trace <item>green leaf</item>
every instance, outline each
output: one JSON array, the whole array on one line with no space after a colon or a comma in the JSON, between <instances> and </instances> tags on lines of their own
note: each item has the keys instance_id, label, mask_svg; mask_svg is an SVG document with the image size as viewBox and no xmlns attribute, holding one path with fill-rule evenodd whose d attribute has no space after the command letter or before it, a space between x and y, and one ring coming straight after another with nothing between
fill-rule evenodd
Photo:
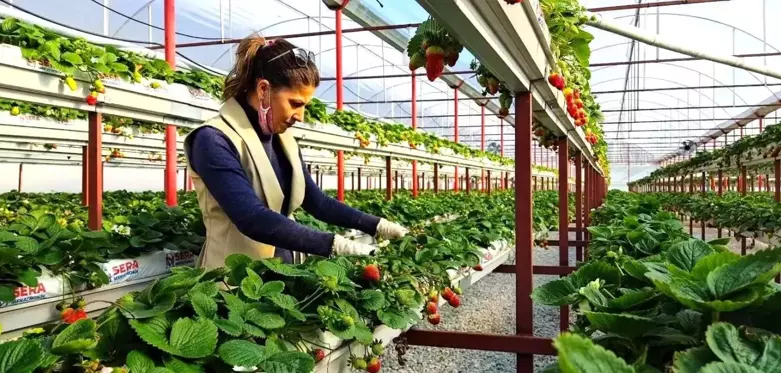
<instances>
[{"instance_id":1,"label":"green leaf","mask_svg":"<svg viewBox=\"0 0 781 373\"><path fill-rule=\"evenodd\" d=\"M324 277L329 276L334 277L340 280L346 276L345 271L343 267L335 263L327 261L319 261L316 267L316 271L319 275Z\"/></svg>"},{"instance_id":2,"label":"green leaf","mask_svg":"<svg viewBox=\"0 0 781 373\"><path fill-rule=\"evenodd\" d=\"M276 273L289 277L309 277L312 275L309 271L298 269L291 265L278 262L277 260L261 259L261 262L270 270Z\"/></svg>"},{"instance_id":3,"label":"green leaf","mask_svg":"<svg viewBox=\"0 0 781 373\"><path fill-rule=\"evenodd\" d=\"M377 316L382 323L387 326L393 329L404 329L409 325L405 316L401 313L393 309L388 310L381 310L377 311Z\"/></svg>"},{"instance_id":4,"label":"green leaf","mask_svg":"<svg viewBox=\"0 0 781 373\"><path fill-rule=\"evenodd\" d=\"M5 242L11 242L15 241L19 238L18 237L15 233L7 231L1 230L0 231L0 243Z\"/></svg>"},{"instance_id":5,"label":"green leaf","mask_svg":"<svg viewBox=\"0 0 781 373\"><path fill-rule=\"evenodd\" d=\"M220 330L229 335L236 337L242 335L244 322L238 315L233 318L226 319L218 318L214 320L215 323Z\"/></svg>"},{"instance_id":6,"label":"green leaf","mask_svg":"<svg viewBox=\"0 0 781 373\"><path fill-rule=\"evenodd\" d=\"M685 271L690 272L701 258L713 253L713 249L704 241L697 239L691 239L687 241L683 241L673 244L668 250L666 254L666 258L668 262Z\"/></svg>"},{"instance_id":7,"label":"green leaf","mask_svg":"<svg viewBox=\"0 0 781 373\"><path fill-rule=\"evenodd\" d=\"M38 285L38 278L41 273L31 268L22 272L18 277L19 281L20 281L27 286L34 287Z\"/></svg>"},{"instance_id":8,"label":"green leaf","mask_svg":"<svg viewBox=\"0 0 781 373\"><path fill-rule=\"evenodd\" d=\"M701 258L695 265L691 272L692 277L699 280L706 280L709 273L721 266L737 261L740 257L740 255L730 252L722 252L718 253L714 253Z\"/></svg>"},{"instance_id":9,"label":"green leaf","mask_svg":"<svg viewBox=\"0 0 781 373\"><path fill-rule=\"evenodd\" d=\"M130 371L134 373L151 373L155 369L155 365L152 359L150 358L142 352L133 350L128 354L126 360L126 364Z\"/></svg>"},{"instance_id":10,"label":"green leaf","mask_svg":"<svg viewBox=\"0 0 781 373\"><path fill-rule=\"evenodd\" d=\"M42 361L44 351L38 341L26 339L18 339L20 340L8 341L0 344L0 373L30 373L40 365Z\"/></svg>"},{"instance_id":11,"label":"green leaf","mask_svg":"<svg viewBox=\"0 0 781 373\"><path fill-rule=\"evenodd\" d=\"M712 246L721 245L719 246L728 245L731 240L731 238L729 237L723 237L725 238L715 239L707 242Z\"/></svg>"},{"instance_id":12,"label":"green leaf","mask_svg":"<svg viewBox=\"0 0 781 373\"><path fill-rule=\"evenodd\" d=\"M363 344L367 346L371 345L374 337L372 332L365 324L361 323L356 323L354 330L354 334L355 338L358 342Z\"/></svg>"},{"instance_id":13,"label":"green leaf","mask_svg":"<svg viewBox=\"0 0 781 373\"><path fill-rule=\"evenodd\" d=\"M225 266L232 269L237 267L244 266L251 264L253 260L248 256L244 254L230 254L225 260Z\"/></svg>"},{"instance_id":14,"label":"green leaf","mask_svg":"<svg viewBox=\"0 0 781 373\"><path fill-rule=\"evenodd\" d=\"M266 358L266 348L255 343L245 340L231 340L221 345L218 349L218 355L224 362L230 365L242 367L250 367L260 365Z\"/></svg>"},{"instance_id":15,"label":"green leaf","mask_svg":"<svg viewBox=\"0 0 781 373\"><path fill-rule=\"evenodd\" d=\"M271 297L275 295L279 294L283 291L285 286L283 281L271 281L264 284L263 285L258 292L259 297Z\"/></svg>"},{"instance_id":16,"label":"green leaf","mask_svg":"<svg viewBox=\"0 0 781 373\"><path fill-rule=\"evenodd\" d=\"M97 344L97 335L96 333L97 325L95 321L91 319L82 319L70 325L56 336L52 344L51 352L57 354L72 354L92 348Z\"/></svg>"},{"instance_id":17,"label":"green leaf","mask_svg":"<svg viewBox=\"0 0 781 373\"><path fill-rule=\"evenodd\" d=\"M249 298L255 300L259 300L261 297L260 292L263 282L259 275L255 271L250 268L246 268L247 276L241 282L241 289L243 294Z\"/></svg>"},{"instance_id":18,"label":"green leaf","mask_svg":"<svg viewBox=\"0 0 781 373\"><path fill-rule=\"evenodd\" d=\"M31 255L37 254L40 248L39 244L34 238L27 236L19 236L14 243L16 248L25 252Z\"/></svg>"},{"instance_id":19,"label":"green leaf","mask_svg":"<svg viewBox=\"0 0 781 373\"><path fill-rule=\"evenodd\" d=\"M777 336L773 336L766 341L762 355L755 363L757 368L764 372L771 373L777 373L781 372L781 339Z\"/></svg>"},{"instance_id":20,"label":"green leaf","mask_svg":"<svg viewBox=\"0 0 781 373\"><path fill-rule=\"evenodd\" d=\"M616 298L608 300L608 306L615 309L626 310L648 302L657 298L660 294L655 289L646 287L641 289L623 289L624 291L622 295Z\"/></svg>"},{"instance_id":21,"label":"green leaf","mask_svg":"<svg viewBox=\"0 0 781 373\"><path fill-rule=\"evenodd\" d=\"M612 264L600 261L594 261L584 265L568 277L569 280L575 288L580 288L597 279L603 280L607 284L620 284L621 274L618 268Z\"/></svg>"},{"instance_id":22,"label":"green leaf","mask_svg":"<svg viewBox=\"0 0 781 373\"><path fill-rule=\"evenodd\" d=\"M771 279L781 268L781 246L775 248L759 251L752 255L744 256L733 262L722 266L711 272L707 277L707 282L710 289L716 298L720 299L724 296L756 283L765 283Z\"/></svg>"},{"instance_id":23,"label":"green leaf","mask_svg":"<svg viewBox=\"0 0 781 373\"><path fill-rule=\"evenodd\" d=\"M219 291L219 285L215 282L201 282L194 286L188 293L191 297L192 296L199 293L207 296L208 297L212 298L218 295Z\"/></svg>"},{"instance_id":24,"label":"green leaf","mask_svg":"<svg viewBox=\"0 0 781 373\"><path fill-rule=\"evenodd\" d=\"M221 294L229 311L236 313L238 315L243 317L247 311L247 310L251 309L249 305L238 297L232 294L225 292L221 292Z\"/></svg>"},{"instance_id":25,"label":"green leaf","mask_svg":"<svg viewBox=\"0 0 781 373\"><path fill-rule=\"evenodd\" d=\"M579 289L578 293L583 296L592 304L596 306L603 307L608 307L608 300L601 290L599 280L596 280Z\"/></svg>"},{"instance_id":26,"label":"green leaf","mask_svg":"<svg viewBox=\"0 0 781 373\"><path fill-rule=\"evenodd\" d=\"M706 332L706 340L713 353L725 362L752 364L762 355L762 348L756 343L741 338L737 328L731 324L723 322L711 324Z\"/></svg>"},{"instance_id":27,"label":"green leaf","mask_svg":"<svg viewBox=\"0 0 781 373\"><path fill-rule=\"evenodd\" d=\"M187 363L175 358L170 358L165 360L166 371L170 373L204 373L202 366L196 363Z\"/></svg>"},{"instance_id":28,"label":"green leaf","mask_svg":"<svg viewBox=\"0 0 781 373\"><path fill-rule=\"evenodd\" d=\"M259 365L267 373L308 373L313 371L315 363L313 358L308 354L300 352L282 352L270 356Z\"/></svg>"},{"instance_id":29,"label":"green leaf","mask_svg":"<svg viewBox=\"0 0 781 373\"><path fill-rule=\"evenodd\" d=\"M278 293L268 298L277 306L283 309L288 310L294 310L296 306L297 302L296 298L293 297L287 294L282 294Z\"/></svg>"},{"instance_id":30,"label":"green leaf","mask_svg":"<svg viewBox=\"0 0 781 373\"><path fill-rule=\"evenodd\" d=\"M254 308L246 312L245 318L246 320L253 323L258 326L265 329L278 329L284 327L286 323L284 318L280 315L276 313L266 312L262 312Z\"/></svg>"},{"instance_id":31,"label":"green leaf","mask_svg":"<svg viewBox=\"0 0 781 373\"><path fill-rule=\"evenodd\" d=\"M612 333L633 338L638 337L653 329L657 326L656 322L652 319L628 314L617 314L598 312L588 312L584 312L594 328L607 333Z\"/></svg>"},{"instance_id":32,"label":"green leaf","mask_svg":"<svg viewBox=\"0 0 781 373\"><path fill-rule=\"evenodd\" d=\"M676 351L674 354L673 366L676 373L696 373L700 372L700 369L709 363L717 359L717 357L712 353L708 347L696 347L698 348L693 348L683 351Z\"/></svg>"},{"instance_id":33,"label":"green leaf","mask_svg":"<svg viewBox=\"0 0 781 373\"><path fill-rule=\"evenodd\" d=\"M737 363L731 363L715 362L707 365L700 370L701 373L762 373L764 372L755 368L750 365Z\"/></svg>"},{"instance_id":34,"label":"green leaf","mask_svg":"<svg viewBox=\"0 0 781 373\"><path fill-rule=\"evenodd\" d=\"M218 307L217 303L213 299L206 295L202 293L196 293L191 297L190 301L197 315L203 318L210 319L214 319L217 313Z\"/></svg>"},{"instance_id":35,"label":"green leaf","mask_svg":"<svg viewBox=\"0 0 781 373\"><path fill-rule=\"evenodd\" d=\"M2 302L9 303L15 301L14 287L9 286L5 285L0 285L0 301Z\"/></svg>"},{"instance_id":36,"label":"green leaf","mask_svg":"<svg viewBox=\"0 0 781 373\"><path fill-rule=\"evenodd\" d=\"M143 341L173 355L188 358L201 358L212 354L216 347L218 330L215 324L210 320L202 319L194 320L187 318L180 318L174 323L170 333L170 342L166 336L168 322L164 316L159 316L146 321L130 320L130 324Z\"/></svg>"},{"instance_id":37,"label":"green leaf","mask_svg":"<svg viewBox=\"0 0 781 373\"><path fill-rule=\"evenodd\" d=\"M153 317L164 314L172 309L176 302L176 297L174 293L170 292L168 293L164 293L155 298L152 305L147 304L134 299L130 296L126 295L119 299L117 303L121 306L120 310L126 318L133 319L144 319Z\"/></svg>"},{"instance_id":38,"label":"green leaf","mask_svg":"<svg viewBox=\"0 0 781 373\"><path fill-rule=\"evenodd\" d=\"M551 281L535 288L531 295L531 297L535 303L551 306L562 306L576 303L579 298L578 294L578 289L576 289L568 278L564 278Z\"/></svg>"},{"instance_id":39,"label":"green leaf","mask_svg":"<svg viewBox=\"0 0 781 373\"><path fill-rule=\"evenodd\" d=\"M131 236L129 240L130 245L135 248L139 248L144 247L145 244L142 239L141 236Z\"/></svg>"},{"instance_id":40,"label":"green leaf","mask_svg":"<svg viewBox=\"0 0 781 373\"><path fill-rule=\"evenodd\" d=\"M634 369L624 361L613 353L594 343L588 339L579 335L568 333L563 333L553 341L554 346L558 351L558 364L562 372L567 373L590 373L594 372L629 373L634 373Z\"/></svg>"},{"instance_id":41,"label":"green leaf","mask_svg":"<svg viewBox=\"0 0 781 373\"><path fill-rule=\"evenodd\" d=\"M372 311L376 311L382 309L386 305L385 296L381 291L377 290L364 290L359 293L360 305L367 310Z\"/></svg>"}]
</instances>

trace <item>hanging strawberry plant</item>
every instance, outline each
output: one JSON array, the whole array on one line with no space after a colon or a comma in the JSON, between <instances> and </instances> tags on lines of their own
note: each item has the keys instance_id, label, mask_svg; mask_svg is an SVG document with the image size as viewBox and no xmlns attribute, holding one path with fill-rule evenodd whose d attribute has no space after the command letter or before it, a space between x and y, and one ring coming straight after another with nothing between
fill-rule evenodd
<instances>
[{"instance_id":1,"label":"hanging strawberry plant","mask_svg":"<svg viewBox=\"0 0 781 373\"><path fill-rule=\"evenodd\" d=\"M442 25L431 17L418 26L415 34L410 40L407 47L407 53L410 60L409 67L412 72L421 67L425 67L426 71L427 77L432 82L442 75L446 64L451 67L455 66L463 47L458 40L449 34Z\"/></svg>"}]
</instances>

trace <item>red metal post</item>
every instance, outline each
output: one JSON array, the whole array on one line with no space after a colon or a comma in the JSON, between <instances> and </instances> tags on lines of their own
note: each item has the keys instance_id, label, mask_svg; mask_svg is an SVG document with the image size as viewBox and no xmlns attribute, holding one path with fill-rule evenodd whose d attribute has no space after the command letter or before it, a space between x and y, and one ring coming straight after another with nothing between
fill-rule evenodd
<instances>
[{"instance_id":1,"label":"red metal post","mask_svg":"<svg viewBox=\"0 0 781 373\"><path fill-rule=\"evenodd\" d=\"M392 199L393 189L391 172L392 172L391 162L391 158L390 156L386 156L386 200L390 200Z\"/></svg>"},{"instance_id":2,"label":"red metal post","mask_svg":"<svg viewBox=\"0 0 781 373\"><path fill-rule=\"evenodd\" d=\"M88 141L87 160L88 164L87 168L89 173L88 178L89 182L88 187L88 228L92 230L102 230L102 196L103 190L102 186L103 180L102 133L103 129L102 122L102 114L94 112L88 112Z\"/></svg>"},{"instance_id":3,"label":"red metal post","mask_svg":"<svg viewBox=\"0 0 781 373\"><path fill-rule=\"evenodd\" d=\"M582 195L583 191L582 180L582 164L583 154L578 153L575 158L575 200L575 213L576 235L576 240L580 242L583 238L583 208L582 204L583 200ZM576 247L576 261L581 262L583 259L582 247Z\"/></svg>"},{"instance_id":4,"label":"red metal post","mask_svg":"<svg viewBox=\"0 0 781 373\"><path fill-rule=\"evenodd\" d=\"M466 181L465 188L466 193L469 194L471 190L471 186L469 168L465 168L465 177Z\"/></svg>"},{"instance_id":5,"label":"red metal post","mask_svg":"<svg viewBox=\"0 0 781 373\"><path fill-rule=\"evenodd\" d=\"M400 189L399 174L398 170L395 170L394 177L394 191L398 191Z\"/></svg>"},{"instance_id":6,"label":"red metal post","mask_svg":"<svg viewBox=\"0 0 781 373\"><path fill-rule=\"evenodd\" d=\"M690 196L694 194L694 176L693 172L690 176L689 192ZM693 237L693 223L694 219L691 215L689 218L689 232Z\"/></svg>"},{"instance_id":7,"label":"red metal post","mask_svg":"<svg viewBox=\"0 0 781 373\"><path fill-rule=\"evenodd\" d=\"M170 124L166 126L165 134L166 154L166 163L165 170L164 187L166 198L166 204L174 207L177 203L177 182L176 178L177 158L176 145L177 147L177 134L176 127ZM176 63L175 3L175 0L164 0L164 21L165 53L166 61L171 67L175 69Z\"/></svg>"},{"instance_id":8,"label":"red metal post","mask_svg":"<svg viewBox=\"0 0 781 373\"><path fill-rule=\"evenodd\" d=\"M82 146L82 193L82 206L89 206L89 179L88 164L89 166L88 157L88 146Z\"/></svg>"},{"instance_id":9,"label":"red metal post","mask_svg":"<svg viewBox=\"0 0 781 373\"><path fill-rule=\"evenodd\" d=\"M457 143L459 142L459 138L458 115L458 87L454 87L454 142ZM458 168L456 165L454 168L454 191L458 193L459 187L459 177Z\"/></svg>"},{"instance_id":10,"label":"red metal post","mask_svg":"<svg viewBox=\"0 0 781 373\"><path fill-rule=\"evenodd\" d=\"M487 176L487 194L491 195L490 194L492 189L492 187L491 170L487 170L486 172Z\"/></svg>"},{"instance_id":11,"label":"red metal post","mask_svg":"<svg viewBox=\"0 0 781 373\"><path fill-rule=\"evenodd\" d=\"M358 182L357 187L359 192L362 188L361 175L361 170L360 166L357 170L357 176Z\"/></svg>"},{"instance_id":12,"label":"red metal post","mask_svg":"<svg viewBox=\"0 0 781 373\"><path fill-rule=\"evenodd\" d=\"M18 179L18 183L17 190L20 194L22 192L22 188L23 172L23 163L20 163L19 166Z\"/></svg>"},{"instance_id":13,"label":"red metal post","mask_svg":"<svg viewBox=\"0 0 781 373\"><path fill-rule=\"evenodd\" d=\"M533 120L531 92L516 93L515 104L515 177L517 184L515 189L516 251L516 335L533 335L533 305L530 297L533 287L533 230L532 226L533 218L533 193L531 189L532 166L531 155L531 145ZM534 368L534 361L533 356L517 354L517 372L532 372Z\"/></svg>"},{"instance_id":14,"label":"red metal post","mask_svg":"<svg viewBox=\"0 0 781 373\"><path fill-rule=\"evenodd\" d=\"M568 141L567 137L561 137L559 141L558 149L559 153L558 171L559 183L558 183L559 197L559 266L568 266L569 250L569 231L568 202L568 173L569 169L567 156L561 156L568 154ZM560 330L565 331L569 329L569 306L561 306L560 319Z\"/></svg>"},{"instance_id":15,"label":"red metal post","mask_svg":"<svg viewBox=\"0 0 781 373\"><path fill-rule=\"evenodd\" d=\"M411 75L412 79L411 84L412 95L411 112L411 126L414 131L417 127L417 113L416 76L414 70ZM417 198L418 194L419 185L418 180L417 164L417 160L412 160L412 194L413 198Z\"/></svg>"},{"instance_id":16,"label":"red metal post","mask_svg":"<svg viewBox=\"0 0 781 373\"><path fill-rule=\"evenodd\" d=\"M740 165L740 176L742 180L739 186L739 191L741 196L745 197L747 192L746 183L746 166ZM745 255L747 250L746 241L746 237L741 237L741 255ZM742 132L742 126L741 129Z\"/></svg>"}]
</instances>

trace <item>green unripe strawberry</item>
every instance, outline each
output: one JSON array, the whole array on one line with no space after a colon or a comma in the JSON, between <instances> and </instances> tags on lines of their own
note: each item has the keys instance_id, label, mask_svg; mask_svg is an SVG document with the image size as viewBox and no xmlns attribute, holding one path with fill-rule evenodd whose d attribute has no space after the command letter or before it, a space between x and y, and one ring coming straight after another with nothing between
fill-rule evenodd
<instances>
[{"instance_id":1,"label":"green unripe strawberry","mask_svg":"<svg viewBox=\"0 0 781 373\"><path fill-rule=\"evenodd\" d=\"M18 106L13 106L10 111L11 115L16 116L18 116L20 114L20 110Z\"/></svg>"},{"instance_id":2,"label":"green unripe strawberry","mask_svg":"<svg viewBox=\"0 0 781 373\"><path fill-rule=\"evenodd\" d=\"M140 72L134 72L133 75L133 80L137 83L141 83L142 78L142 74L141 76Z\"/></svg>"},{"instance_id":3,"label":"green unripe strawberry","mask_svg":"<svg viewBox=\"0 0 781 373\"><path fill-rule=\"evenodd\" d=\"M350 327L354 326L354 319L350 316L349 316L346 315L341 318L341 322L343 326L347 329L352 328Z\"/></svg>"},{"instance_id":4,"label":"green unripe strawberry","mask_svg":"<svg viewBox=\"0 0 781 373\"><path fill-rule=\"evenodd\" d=\"M65 83L69 88L72 91L76 91L77 88L77 84L74 78L69 76L65 79Z\"/></svg>"},{"instance_id":5,"label":"green unripe strawberry","mask_svg":"<svg viewBox=\"0 0 781 373\"><path fill-rule=\"evenodd\" d=\"M354 369L361 370L365 370L367 366L367 361L366 363L365 359L359 358L355 358L352 362L352 366Z\"/></svg>"},{"instance_id":6,"label":"green unripe strawberry","mask_svg":"<svg viewBox=\"0 0 781 373\"><path fill-rule=\"evenodd\" d=\"M373 354L379 356L383 354L384 352L384 347L381 343L377 342L376 342L371 345L371 350Z\"/></svg>"},{"instance_id":7,"label":"green unripe strawberry","mask_svg":"<svg viewBox=\"0 0 781 373\"><path fill-rule=\"evenodd\" d=\"M325 276L323 280L323 283L326 288L330 290L336 290L338 286L338 278L337 278L333 276Z\"/></svg>"}]
</instances>

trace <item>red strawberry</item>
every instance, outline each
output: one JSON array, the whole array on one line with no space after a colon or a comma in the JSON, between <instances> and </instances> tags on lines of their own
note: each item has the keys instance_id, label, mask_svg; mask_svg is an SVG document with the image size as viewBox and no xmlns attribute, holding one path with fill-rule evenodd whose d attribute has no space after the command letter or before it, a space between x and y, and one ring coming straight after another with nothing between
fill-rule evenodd
<instances>
[{"instance_id":1,"label":"red strawberry","mask_svg":"<svg viewBox=\"0 0 781 373\"><path fill-rule=\"evenodd\" d=\"M454 308L456 308L460 306L460 299L457 295L453 294L453 295L449 300L448 298L448 303Z\"/></svg>"},{"instance_id":2,"label":"red strawberry","mask_svg":"<svg viewBox=\"0 0 781 373\"><path fill-rule=\"evenodd\" d=\"M563 90L566 86L566 81L563 75L559 75L559 78L557 82L559 84L556 86L559 90Z\"/></svg>"},{"instance_id":3,"label":"red strawberry","mask_svg":"<svg viewBox=\"0 0 781 373\"><path fill-rule=\"evenodd\" d=\"M445 64L444 59L445 52L441 47L437 46L431 46L426 49L426 64L427 76L430 81L435 81L442 73L444 69Z\"/></svg>"},{"instance_id":4,"label":"red strawberry","mask_svg":"<svg viewBox=\"0 0 781 373\"><path fill-rule=\"evenodd\" d=\"M374 358L371 358L367 365L366 372L371 373L376 373L380 372L381 368L381 361L376 357L372 357Z\"/></svg>"},{"instance_id":5,"label":"red strawberry","mask_svg":"<svg viewBox=\"0 0 781 373\"><path fill-rule=\"evenodd\" d=\"M537 137L541 137L545 135L545 129L541 127L539 127L534 131L534 135Z\"/></svg>"},{"instance_id":6,"label":"red strawberry","mask_svg":"<svg viewBox=\"0 0 781 373\"><path fill-rule=\"evenodd\" d=\"M500 108L498 115L499 118L501 119L509 115L509 109L507 108Z\"/></svg>"},{"instance_id":7,"label":"red strawberry","mask_svg":"<svg viewBox=\"0 0 781 373\"><path fill-rule=\"evenodd\" d=\"M519 4L523 1L521 0L505 0L506 3L510 5Z\"/></svg>"},{"instance_id":8,"label":"red strawberry","mask_svg":"<svg viewBox=\"0 0 781 373\"><path fill-rule=\"evenodd\" d=\"M437 303L432 302L428 302L426 308L426 312L429 314L436 314L438 311L438 307Z\"/></svg>"},{"instance_id":9,"label":"red strawberry","mask_svg":"<svg viewBox=\"0 0 781 373\"><path fill-rule=\"evenodd\" d=\"M415 53L411 58L409 64L410 71L414 71L421 67L423 67L426 63L426 57L421 53Z\"/></svg>"},{"instance_id":10,"label":"red strawberry","mask_svg":"<svg viewBox=\"0 0 781 373\"><path fill-rule=\"evenodd\" d=\"M428 295L429 299L429 301L435 303L435 304L438 303L439 300L439 296L437 291L435 290L431 290Z\"/></svg>"},{"instance_id":11,"label":"red strawberry","mask_svg":"<svg viewBox=\"0 0 781 373\"><path fill-rule=\"evenodd\" d=\"M581 97L580 91L577 89L575 89L573 93L573 94L576 99L580 99Z\"/></svg>"},{"instance_id":12,"label":"red strawberry","mask_svg":"<svg viewBox=\"0 0 781 373\"><path fill-rule=\"evenodd\" d=\"M499 81L494 77L489 77L486 82L486 86L488 90L491 95L494 95L498 92L499 88Z\"/></svg>"},{"instance_id":13,"label":"red strawberry","mask_svg":"<svg viewBox=\"0 0 781 373\"><path fill-rule=\"evenodd\" d=\"M325 353L323 349L316 349L313 354L314 356L315 362L318 362L323 360L325 356Z\"/></svg>"},{"instance_id":14,"label":"red strawberry","mask_svg":"<svg viewBox=\"0 0 781 373\"><path fill-rule=\"evenodd\" d=\"M80 320L88 318L84 309L78 309L68 308L61 312L61 317L62 321L68 324L72 324Z\"/></svg>"},{"instance_id":15,"label":"red strawberry","mask_svg":"<svg viewBox=\"0 0 781 373\"><path fill-rule=\"evenodd\" d=\"M380 271L376 264L370 264L366 266L365 266L363 270L363 279L372 282L379 282L381 275L380 276Z\"/></svg>"},{"instance_id":16,"label":"red strawberry","mask_svg":"<svg viewBox=\"0 0 781 373\"><path fill-rule=\"evenodd\" d=\"M472 268L476 271L482 271L483 269L482 265L480 264L478 264Z\"/></svg>"},{"instance_id":17,"label":"red strawberry","mask_svg":"<svg viewBox=\"0 0 781 373\"><path fill-rule=\"evenodd\" d=\"M565 97L569 102L570 99L574 99L574 92L572 88L568 87L566 88L564 88L563 93Z\"/></svg>"},{"instance_id":18,"label":"red strawberry","mask_svg":"<svg viewBox=\"0 0 781 373\"><path fill-rule=\"evenodd\" d=\"M444 289L442 293L442 297L446 300L450 301L450 299L456 294L448 287Z\"/></svg>"},{"instance_id":19,"label":"red strawberry","mask_svg":"<svg viewBox=\"0 0 781 373\"><path fill-rule=\"evenodd\" d=\"M440 314L436 313L435 313L427 316L428 322L432 324L433 325L437 325L441 322L441 318Z\"/></svg>"},{"instance_id":20,"label":"red strawberry","mask_svg":"<svg viewBox=\"0 0 781 373\"><path fill-rule=\"evenodd\" d=\"M557 87L558 87L560 75L558 73L554 72L552 72L549 76L548 81L552 86Z\"/></svg>"},{"instance_id":21,"label":"red strawberry","mask_svg":"<svg viewBox=\"0 0 781 373\"><path fill-rule=\"evenodd\" d=\"M90 94L90 95L87 96L85 100L88 105L92 105L93 106L97 104L97 100L98 101L96 96Z\"/></svg>"},{"instance_id":22,"label":"red strawberry","mask_svg":"<svg viewBox=\"0 0 781 373\"><path fill-rule=\"evenodd\" d=\"M582 100L580 99L575 99L575 104L577 107L578 108L583 108L584 105Z\"/></svg>"}]
</instances>

